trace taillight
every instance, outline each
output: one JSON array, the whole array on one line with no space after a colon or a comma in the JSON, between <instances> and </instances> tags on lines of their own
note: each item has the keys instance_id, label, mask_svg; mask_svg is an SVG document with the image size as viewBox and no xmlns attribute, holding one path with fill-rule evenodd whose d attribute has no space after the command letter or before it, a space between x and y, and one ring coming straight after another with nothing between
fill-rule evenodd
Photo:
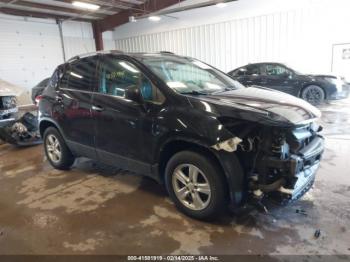
<instances>
[{"instance_id":1,"label":"taillight","mask_svg":"<svg viewBox=\"0 0 350 262\"><path fill-rule=\"evenodd\" d=\"M37 107L40 101L43 97L42 95L38 95L37 97L36 95L35 101L35 105L37 105Z\"/></svg>"}]
</instances>

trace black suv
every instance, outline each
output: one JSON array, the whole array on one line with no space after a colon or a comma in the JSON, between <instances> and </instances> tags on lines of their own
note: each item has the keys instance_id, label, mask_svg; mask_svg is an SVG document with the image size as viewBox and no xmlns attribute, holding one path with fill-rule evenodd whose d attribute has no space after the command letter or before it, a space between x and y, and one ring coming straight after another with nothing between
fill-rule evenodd
<instances>
[{"instance_id":1,"label":"black suv","mask_svg":"<svg viewBox=\"0 0 350 262\"><path fill-rule=\"evenodd\" d=\"M52 166L59 169L69 169L77 157L83 156L145 175L165 184L170 196L180 210L194 218L207 218L215 216L227 206L237 208L247 201L269 196L283 201L297 199L310 188L313 183L323 150L323 139L318 133L321 128L314 122L320 115L319 111L307 102L283 93L254 88L246 88L220 71L198 60L167 53L152 54L138 53L133 54L110 51L73 58L56 69L39 103L40 115L40 132L43 137L47 157Z\"/></svg>"},{"instance_id":2,"label":"black suv","mask_svg":"<svg viewBox=\"0 0 350 262\"><path fill-rule=\"evenodd\" d=\"M228 74L241 83L246 86L253 86L253 85L266 87L291 94L295 96L300 97L312 104L316 105L321 104L326 100L330 100L347 98L349 94L350 88L349 84L339 77L331 75L308 75L300 73L290 68L283 64L277 63L254 63L241 67L229 72Z\"/></svg>"}]
</instances>

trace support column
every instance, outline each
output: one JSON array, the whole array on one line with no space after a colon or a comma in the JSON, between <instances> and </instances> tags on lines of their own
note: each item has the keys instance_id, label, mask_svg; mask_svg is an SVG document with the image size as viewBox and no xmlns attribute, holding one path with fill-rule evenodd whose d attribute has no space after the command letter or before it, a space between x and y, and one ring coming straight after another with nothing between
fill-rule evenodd
<instances>
[{"instance_id":1,"label":"support column","mask_svg":"<svg viewBox=\"0 0 350 262\"><path fill-rule=\"evenodd\" d=\"M64 62L66 62L66 56L65 51L64 40L62 28L62 21L57 19L56 22L58 26L59 30L60 39L61 43L62 53Z\"/></svg>"},{"instance_id":2,"label":"support column","mask_svg":"<svg viewBox=\"0 0 350 262\"><path fill-rule=\"evenodd\" d=\"M96 51L104 50L103 49L103 42L102 31L99 23L97 21L92 23L93 29L93 36L95 41Z\"/></svg>"}]
</instances>

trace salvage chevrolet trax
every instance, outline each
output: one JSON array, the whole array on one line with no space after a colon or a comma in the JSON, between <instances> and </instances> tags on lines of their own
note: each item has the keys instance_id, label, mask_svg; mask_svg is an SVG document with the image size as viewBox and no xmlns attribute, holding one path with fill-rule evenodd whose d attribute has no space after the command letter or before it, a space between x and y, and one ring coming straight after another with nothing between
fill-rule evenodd
<instances>
[{"instance_id":1,"label":"salvage chevrolet trax","mask_svg":"<svg viewBox=\"0 0 350 262\"><path fill-rule=\"evenodd\" d=\"M187 215L200 219L216 217L226 207L238 208L247 201L265 196L287 201L299 198L312 186L324 147L323 137L319 135L320 128L314 121L320 117L320 112L307 102L284 93L251 87L246 88L222 72L198 60L169 53L149 54L131 54L112 51L105 53L96 53L74 58L56 69L39 103L40 115L40 132L44 140L44 147L48 161L57 169L69 169L77 157L83 156L154 178L165 185L170 196L178 208Z\"/></svg>"}]
</instances>

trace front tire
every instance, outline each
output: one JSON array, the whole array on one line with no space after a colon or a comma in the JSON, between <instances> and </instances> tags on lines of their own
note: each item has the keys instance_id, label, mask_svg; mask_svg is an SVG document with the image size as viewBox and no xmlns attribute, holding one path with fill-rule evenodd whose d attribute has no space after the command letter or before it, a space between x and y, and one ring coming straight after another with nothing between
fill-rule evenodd
<instances>
[{"instance_id":1,"label":"front tire","mask_svg":"<svg viewBox=\"0 0 350 262\"><path fill-rule=\"evenodd\" d=\"M324 103L325 99L325 94L324 90L320 87L316 85L311 85L304 88L301 94L302 99L303 99L310 103L310 104L317 105Z\"/></svg>"},{"instance_id":2,"label":"front tire","mask_svg":"<svg viewBox=\"0 0 350 262\"><path fill-rule=\"evenodd\" d=\"M73 164L75 159L73 155L67 146L63 138L57 129L53 127L50 127L45 130L44 135L44 143L45 153L48 160L53 167L60 170L66 170L70 168Z\"/></svg>"},{"instance_id":3,"label":"front tire","mask_svg":"<svg viewBox=\"0 0 350 262\"><path fill-rule=\"evenodd\" d=\"M166 166L165 179L166 186L170 197L173 201L178 209L189 216L198 219L211 219L221 214L227 204L226 189L222 173L219 167L211 158L201 154L190 151L183 151L174 155L169 161Z\"/></svg>"}]
</instances>

